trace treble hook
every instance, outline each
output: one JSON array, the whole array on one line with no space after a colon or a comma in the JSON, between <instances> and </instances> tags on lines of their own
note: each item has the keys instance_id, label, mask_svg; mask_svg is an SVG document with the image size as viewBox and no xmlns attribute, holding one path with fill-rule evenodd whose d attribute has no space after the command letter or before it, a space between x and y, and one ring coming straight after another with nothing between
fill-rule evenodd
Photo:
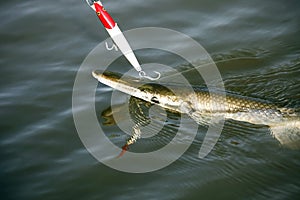
<instances>
[{"instance_id":1,"label":"treble hook","mask_svg":"<svg viewBox=\"0 0 300 200\"><path fill-rule=\"evenodd\" d=\"M153 72L156 73L158 76L154 78L147 75L145 71L140 71L139 74L140 77L143 78L150 79L148 80L154 81L160 79L161 75L159 72L155 71Z\"/></svg>"},{"instance_id":2,"label":"treble hook","mask_svg":"<svg viewBox=\"0 0 300 200\"><path fill-rule=\"evenodd\" d=\"M90 6L92 6L94 4L95 0L86 0L87 4Z\"/></svg>"},{"instance_id":3,"label":"treble hook","mask_svg":"<svg viewBox=\"0 0 300 200\"><path fill-rule=\"evenodd\" d=\"M118 47L113 43L111 47L110 48L107 42L105 42L106 48L108 51L112 51L113 50L118 51Z\"/></svg>"}]
</instances>

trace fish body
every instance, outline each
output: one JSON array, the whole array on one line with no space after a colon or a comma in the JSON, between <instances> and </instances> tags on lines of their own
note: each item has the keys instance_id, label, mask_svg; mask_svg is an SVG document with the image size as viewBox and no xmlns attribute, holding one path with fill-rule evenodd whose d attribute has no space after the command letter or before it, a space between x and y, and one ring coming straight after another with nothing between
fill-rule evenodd
<instances>
[{"instance_id":1,"label":"fish body","mask_svg":"<svg viewBox=\"0 0 300 200\"><path fill-rule=\"evenodd\" d=\"M187 114L199 124L208 124L212 118L222 115L225 119L229 119L246 122L254 124L260 124L269 126L272 134L282 144L287 144L294 143L294 140L299 141L300 135L300 119L299 110L292 108L287 108L278 106L272 102L256 98L245 97L237 94L227 92L215 91L209 91L205 89L197 87L188 88L184 86L172 85L165 86L157 83L148 83L142 84L140 80L129 77L125 77L117 73L94 71L93 76L100 82L115 89L148 102L155 104L172 111Z\"/></svg>"}]
</instances>

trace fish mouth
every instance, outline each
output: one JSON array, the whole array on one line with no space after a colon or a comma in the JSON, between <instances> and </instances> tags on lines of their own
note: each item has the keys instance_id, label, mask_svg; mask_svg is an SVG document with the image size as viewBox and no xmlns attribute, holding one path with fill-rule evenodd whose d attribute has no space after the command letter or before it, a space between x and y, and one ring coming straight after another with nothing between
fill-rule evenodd
<instances>
[{"instance_id":1,"label":"fish mouth","mask_svg":"<svg viewBox=\"0 0 300 200\"><path fill-rule=\"evenodd\" d=\"M113 79L117 80L121 79L121 74L117 73L113 73L109 71L100 70L96 70L92 72L93 77L99 80L99 81L103 79Z\"/></svg>"},{"instance_id":2,"label":"fish mouth","mask_svg":"<svg viewBox=\"0 0 300 200\"><path fill-rule=\"evenodd\" d=\"M96 70L92 72L92 76L100 82L108 86L125 93L136 97L139 97L140 91L139 87L144 84L143 83L140 79L124 75L119 73L101 70Z\"/></svg>"},{"instance_id":3,"label":"fish mouth","mask_svg":"<svg viewBox=\"0 0 300 200\"><path fill-rule=\"evenodd\" d=\"M99 81L104 80L110 80L116 82L127 82L134 83L139 82L139 79L133 77L127 76L124 75L116 72L107 71L103 70L96 70L92 72L93 77L99 80Z\"/></svg>"}]
</instances>

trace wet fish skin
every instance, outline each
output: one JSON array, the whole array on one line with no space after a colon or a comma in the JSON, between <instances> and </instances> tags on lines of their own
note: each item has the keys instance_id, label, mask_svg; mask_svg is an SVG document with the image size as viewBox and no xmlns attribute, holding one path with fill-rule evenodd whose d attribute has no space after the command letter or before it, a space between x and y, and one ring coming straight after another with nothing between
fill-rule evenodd
<instances>
[{"instance_id":1,"label":"wet fish skin","mask_svg":"<svg viewBox=\"0 0 300 200\"><path fill-rule=\"evenodd\" d=\"M226 119L231 119L256 124L261 124L269 126L274 137L278 139L282 143L287 143L284 131L288 130L292 130L293 138L300 138L300 119L299 110L292 108L287 108L278 106L272 102L261 99L246 97L236 94L228 92L212 91L197 87L190 89L186 87L177 85L168 85L168 87L155 83L143 83L138 79L130 77L124 77L120 74L112 72L93 71L93 75L99 82L125 93L151 103L156 104L162 107L176 112L188 114L192 118L199 124L208 124L211 118L222 115Z\"/></svg>"}]
</instances>

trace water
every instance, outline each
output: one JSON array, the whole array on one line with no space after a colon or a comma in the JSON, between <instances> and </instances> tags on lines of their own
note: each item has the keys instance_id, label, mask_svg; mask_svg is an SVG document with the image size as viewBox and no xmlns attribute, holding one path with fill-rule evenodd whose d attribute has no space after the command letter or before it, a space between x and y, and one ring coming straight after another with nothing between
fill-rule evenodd
<instances>
[{"instance_id":1,"label":"water","mask_svg":"<svg viewBox=\"0 0 300 200\"><path fill-rule=\"evenodd\" d=\"M300 182L299 169L300 163L299 150L284 149L270 135L266 127L258 127L240 124L226 126L224 132L215 148L205 160L197 159L197 154L204 135L199 135L186 153L176 162L164 169L149 174L129 174L116 171L105 166L94 159L84 147L79 138L74 125L71 108L72 98L72 90L76 73L85 57L96 45L107 37L107 33L102 29L96 17L83 1L49 1L45 2L30 0L2 2L0 7L1 25L1 59L0 101L1 109L0 119L1 127L0 144L1 150L0 177L1 199L137 199L214 199L296 199L300 193ZM227 89L248 96L257 96L278 101L292 107L299 107L300 44L299 31L300 5L298 1L251 1L233 0L219 1L169 0L163 1L151 0L147 1L118 0L104 2L106 7L124 30L147 26L153 26L169 28L189 35L202 45L217 62ZM142 51L137 53L142 62L160 62L163 56L160 52ZM179 60L165 57L164 62L174 67L182 68L183 63ZM121 59L115 65L122 71L130 69L126 61ZM111 90L102 86L103 98L109 100ZM116 138L122 142L125 138L121 132L116 132ZM109 103L105 100L99 110L105 110ZM157 137L153 142L159 143Z\"/></svg>"}]
</instances>

